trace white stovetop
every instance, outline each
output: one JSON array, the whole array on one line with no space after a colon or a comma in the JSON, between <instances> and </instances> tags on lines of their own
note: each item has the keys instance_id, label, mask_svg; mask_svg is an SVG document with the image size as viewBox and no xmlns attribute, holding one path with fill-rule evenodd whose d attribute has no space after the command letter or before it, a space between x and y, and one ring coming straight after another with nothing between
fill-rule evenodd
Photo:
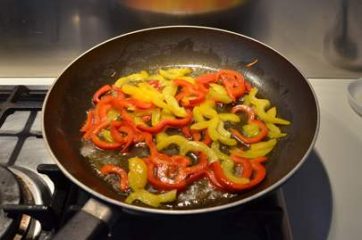
<instances>
[{"instance_id":1,"label":"white stovetop","mask_svg":"<svg viewBox=\"0 0 362 240\"><path fill-rule=\"evenodd\" d=\"M290 215L293 233L295 240L315 240L319 239L338 240L343 239L354 240L361 239L362 231L362 117L356 114L350 107L347 100L346 90L347 86L352 80L348 79L309 79L317 96L320 108L321 118L319 135L314 150L302 168L283 186ZM26 79L0 78L0 85L12 85L16 84L33 85L49 85L55 80L51 78Z\"/></svg>"}]
</instances>

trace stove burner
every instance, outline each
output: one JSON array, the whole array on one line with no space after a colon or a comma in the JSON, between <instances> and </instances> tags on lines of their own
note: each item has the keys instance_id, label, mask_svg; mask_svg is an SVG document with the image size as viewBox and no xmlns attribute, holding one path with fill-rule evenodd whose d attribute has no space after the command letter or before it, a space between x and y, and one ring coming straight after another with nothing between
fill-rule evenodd
<instances>
[{"instance_id":1,"label":"stove burner","mask_svg":"<svg viewBox=\"0 0 362 240\"><path fill-rule=\"evenodd\" d=\"M42 204L46 203L48 204L51 198L51 193L45 182L34 172L28 169L17 166L13 166L6 168L1 168L1 170L6 172L8 176L11 176L12 186L6 180L0 182L3 185L7 187L0 190L6 190L5 194L0 193L1 198L2 212L8 222L7 224L2 224L0 218L0 229L4 228L4 230L8 229L6 234L0 234L0 239L3 239L2 236L6 239L11 239L15 240L20 239L37 239L42 230L40 222L33 217L37 215L32 213L38 209L37 206L43 206ZM9 191L11 193L17 193L17 198L14 198L12 195L8 196ZM1 179L7 176L0 171ZM10 201L5 199L16 199L16 201ZM6 226L11 224L11 226Z\"/></svg>"},{"instance_id":2,"label":"stove burner","mask_svg":"<svg viewBox=\"0 0 362 240\"><path fill-rule=\"evenodd\" d=\"M18 182L14 174L4 167L0 166L0 204L1 206L8 204L20 204L21 200L21 196L20 187ZM6 213L4 212L2 207L0 209L0 239L6 239L10 237L16 230L18 224L20 220L20 216L13 218L8 217Z\"/></svg>"}]
</instances>

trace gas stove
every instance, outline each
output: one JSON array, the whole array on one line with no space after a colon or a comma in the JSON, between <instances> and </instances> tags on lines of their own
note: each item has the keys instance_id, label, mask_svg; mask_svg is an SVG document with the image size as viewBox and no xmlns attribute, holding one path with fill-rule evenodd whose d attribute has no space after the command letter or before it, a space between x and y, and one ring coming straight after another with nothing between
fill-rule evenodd
<instances>
[{"instance_id":1,"label":"gas stove","mask_svg":"<svg viewBox=\"0 0 362 240\"><path fill-rule=\"evenodd\" d=\"M2 147L0 153L0 239L51 239L54 235L84 204L91 196L79 188L66 178L54 163L47 151L41 132L41 106L46 94L46 88L29 88L22 86L1 86L0 91L0 142ZM262 198L244 206L214 213L189 216L164 216L154 215L148 216L131 213L118 209L120 216L116 223L109 227L109 232L103 239L139 239L147 237L147 239L167 239L171 236L175 239L195 239L204 238L213 239L217 236L223 239L238 239L242 236L246 239L292 239L291 230L283 193L280 189Z\"/></svg>"}]
</instances>

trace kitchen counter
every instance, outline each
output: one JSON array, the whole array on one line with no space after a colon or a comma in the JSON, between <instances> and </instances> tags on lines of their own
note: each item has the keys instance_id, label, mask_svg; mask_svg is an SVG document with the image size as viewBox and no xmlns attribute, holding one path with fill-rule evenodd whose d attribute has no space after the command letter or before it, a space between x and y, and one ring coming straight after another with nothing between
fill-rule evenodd
<instances>
[{"instance_id":1,"label":"kitchen counter","mask_svg":"<svg viewBox=\"0 0 362 240\"><path fill-rule=\"evenodd\" d=\"M316 240L321 239L337 240L344 239L352 240L361 238L362 231L361 227L362 217L362 210L361 206L362 198L362 183L359 179L362 167L362 117L356 114L349 105L347 99L347 85L353 80L345 79L309 79L316 93L320 108L321 118L319 135L314 150L302 168L283 186L289 211L292 228L295 240L302 239Z\"/></svg>"}]
</instances>

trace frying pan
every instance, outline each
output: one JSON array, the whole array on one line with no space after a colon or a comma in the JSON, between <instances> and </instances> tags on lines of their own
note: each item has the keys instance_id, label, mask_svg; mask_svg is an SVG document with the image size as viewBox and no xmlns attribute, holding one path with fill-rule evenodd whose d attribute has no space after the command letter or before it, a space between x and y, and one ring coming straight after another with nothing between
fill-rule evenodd
<instances>
[{"instance_id":1,"label":"frying pan","mask_svg":"<svg viewBox=\"0 0 362 240\"><path fill-rule=\"evenodd\" d=\"M68 66L54 84L48 93L43 108L43 125L44 137L51 154L62 172L73 182L91 194L94 198L87 202L83 208L57 236L74 235L76 230L71 224L81 223L82 229L77 229L80 235L79 230L86 232L103 230L104 222L113 220L113 207L139 212L161 214L187 214L204 213L228 208L249 202L275 189L292 176L302 164L313 147L319 127L319 110L312 88L300 72L284 57L269 47L255 40L239 34L219 29L193 26L168 26L147 29L133 32L111 39L87 51ZM122 203L123 198L98 176L84 157L80 154L81 140L80 127L85 120L86 112L92 105L91 98L94 92L101 86L107 83L112 83L120 76L146 69L164 67L166 66L189 66L197 68L210 69L229 68L243 72L247 79L260 90L260 96L268 98L278 109L279 115L291 121L291 125L282 129L289 135L280 141L270 156L267 165L267 177L260 185L231 199L224 200L200 207L187 209L157 209ZM259 62L250 69L244 66L255 59ZM77 240L82 237L77 235ZM88 229L83 228L87 225Z\"/></svg>"}]
</instances>

